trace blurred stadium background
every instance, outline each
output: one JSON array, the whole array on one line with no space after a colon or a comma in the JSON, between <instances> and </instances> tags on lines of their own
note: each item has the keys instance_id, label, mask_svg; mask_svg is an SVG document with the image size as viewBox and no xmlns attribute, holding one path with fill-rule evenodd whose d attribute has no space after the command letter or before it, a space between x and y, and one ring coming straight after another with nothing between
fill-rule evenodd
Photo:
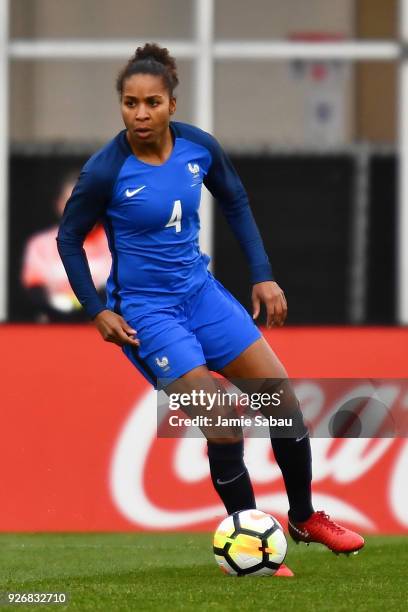
<instances>
[{"instance_id":1,"label":"blurred stadium background","mask_svg":"<svg viewBox=\"0 0 408 612\"><path fill-rule=\"evenodd\" d=\"M286 329L268 332L267 336L293 377L405 378L408 374L408 157L408 2L400 0L251 0L221 0L0 0L0 306L2 355L4 442L1 450L7 499L0 509L1 531L100 531L146 529L208 529L223 514L209 481L203 442L196 440L155 440L155 395L113 346L104 345L78 309L59 270L54 241L59 208L74 174L88 157L122 128L114 85L115 74L137 45L151 40L166 45L179 62L180 82L176 120L191 122L215 134L230 153L246 187L277 278L288 296L289 316ZM408 467L408 447L404 438L370 440L314 440L316 499L337 518L368 533L406 532L408 528L408 493L402 483ZM203 248L213 256L213 272L249 309L250 291L245 262L216 206L206 194L202 200ZM284 519L286 508L282 485L267 440L249 441L249 462L264 509ZM104 242L96 236L92 245L94 274L104 274ZM395 396L403 403L403 385L394 384ZM323 390L314 382L315 399Z\"/></svg>"},{"instance_id":2,"label":"blurred stadium background","mask_svg":"<svg viewBox=\"0 0 408 612\"><path fill-rule=\"evenodd\" d=\"M2 248L9 243L3 262L9 262L1 280L4 319L29 322L41 317L41 308L28 299L21 282L25 245L31 236L58 221L53 205L65 173L75 171L94 150L122 128L113 84L116 72L138 43L154 39L167 45L179 61L181 79L177 119L196 123L214 133L230 152L246 186L276 272L291 302L289 324L391 324L408 322L403 252L398 253L398 230L407 215L399 205L396 160L405 117L398 115L398 86L404 82L397 1L389 0L327 2L312 0L300 3L275 0L257 0L251 12L242 0L199 1L183 0L143 2L82 1L2 0L3 12L9 3L9 29L2 18L5 69L2 78L2 119L4 123L8 91L8 122L10 160L9 207L1 197L9 222ZM244 262L217 211L211 216L208 203L203 209L204 223L203 247L213 253L215 274L249 306L249 294ZM6 129L1 132L3 151L7 133ZM401 283L398 287L398 263L401 267Z\"/></svg>"}]
</instances>

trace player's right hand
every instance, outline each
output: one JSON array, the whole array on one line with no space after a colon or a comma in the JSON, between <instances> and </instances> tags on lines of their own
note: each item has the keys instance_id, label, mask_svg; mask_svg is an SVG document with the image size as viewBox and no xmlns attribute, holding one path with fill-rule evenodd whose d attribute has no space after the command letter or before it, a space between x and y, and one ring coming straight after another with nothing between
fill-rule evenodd
<instances>
[{"instance_id":1,"label":"player's right hand","mask_svg":"<svg viewBox=\"0 0 408 612\"><path fill-rule=\"evenodd\" d=\"M114 343L120 346L127 344L138 347L140 345L140 341L135 338L136 330L132 329L121 316L111 311L106 309L97 314L93 320L98 330L105 341Z\"/></svg>"}]
</instances>

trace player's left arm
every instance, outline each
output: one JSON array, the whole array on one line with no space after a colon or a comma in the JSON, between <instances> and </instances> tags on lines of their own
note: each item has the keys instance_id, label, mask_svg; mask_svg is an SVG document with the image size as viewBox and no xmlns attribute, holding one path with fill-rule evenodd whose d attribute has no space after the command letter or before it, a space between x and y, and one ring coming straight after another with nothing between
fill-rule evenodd
<instances>
[{"instance_id":1,"label":"player's left arm","mask_svg":"<svg viewBox=\"0 0 408 612\"><path fill-rule=\"evenodd\" d=\"M209 145L211 156L211 164L204 180L206 186L218 202L226 219L245 254L250 268L251 281L253 285L252 292L253 318L255 319L259 316L261 304L265 305L267 313L267 327L283 325L287 315L287 304L284 293L274 278L268 256L265 250L262 239L251 210L248 197L239 177L229 158L215 139L210 136Z\"/></svg>"}]
</instances>

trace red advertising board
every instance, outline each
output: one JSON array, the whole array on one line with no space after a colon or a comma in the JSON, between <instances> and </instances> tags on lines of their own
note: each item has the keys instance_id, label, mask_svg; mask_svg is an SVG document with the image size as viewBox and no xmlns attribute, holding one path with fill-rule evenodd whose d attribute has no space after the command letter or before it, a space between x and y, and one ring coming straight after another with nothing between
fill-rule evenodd
<instances>
[{"instance_id":1,"label":"red advertising board","mask_svg":"<svg viewBox=\"0 0 408 612\"><path fill-rule=\"evenodd\" d=\"M156 439L156 394L115 346L102 342L93 326L6 326L0 327L2 418L0 457L2 494L0 509L0 531L118 531L152 529L179 530L205 530L213 527L225 513L210 483L205 442L198 438ZM367 533L408 532L408 489L405 482L408 469L408 440L403 438L347 439L316 439L312 440L314 459L314 502L317 509L323 508L336 519ZM289 328L265 332L267 338L294 378L408 378L408 329L382 328ZM246 446L246 458L256 491L259 508L284 520L288 507L281 478L267 439L249 439ZM408 396L398 400L408 407Z\"/></svg>"}]
</instances>

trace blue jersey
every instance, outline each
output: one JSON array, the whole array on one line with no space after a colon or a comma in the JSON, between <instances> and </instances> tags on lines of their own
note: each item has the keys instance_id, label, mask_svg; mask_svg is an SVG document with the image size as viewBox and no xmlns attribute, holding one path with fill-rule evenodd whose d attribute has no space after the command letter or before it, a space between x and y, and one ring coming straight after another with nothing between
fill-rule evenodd
<instances>
[{"instance_id":1,"label":"blue jersey","mask_svg":"<svg viewBox=\"0 0 408 612\"><path fill-rule=\"evenodd\" d=\"M88 160L81 172L79 179L65 208L57 239L59 251L71 284L79 300L91 318L107 307L129 320L142 314L181 303L200 289L208 276L207 267L210 258L199 250L199 209L202 183L206 186L218 202L248 259L253 283L273 279L271 268L249 206L247 195L230 161L216 140L209 134L193 126L172 121L170 127L174 144L170 157L162 165L152 165L138 159L132 152L124 130ZM107 284L107 305L102 303L93 284L83 247L84 238L97 221L101 221L105 228L112 257L112 268Z\"/></svg>"}]
</instances>

